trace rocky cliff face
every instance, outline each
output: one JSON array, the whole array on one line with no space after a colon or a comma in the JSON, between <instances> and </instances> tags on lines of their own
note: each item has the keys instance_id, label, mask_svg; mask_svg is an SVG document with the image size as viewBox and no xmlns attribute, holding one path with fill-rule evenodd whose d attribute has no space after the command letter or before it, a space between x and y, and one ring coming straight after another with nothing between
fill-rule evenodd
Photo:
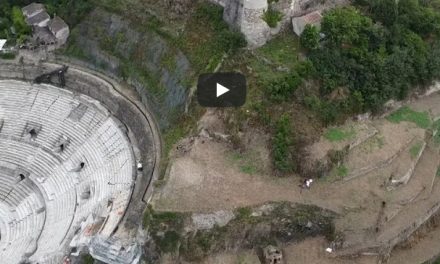
<instances>
[{"instance_id":1,"label":"rocky cliff face","mask_svg":"<svg viewBox=\"0 0 440 264\"><path fill-rule=\"evenodd\" d=\"M167 40L154 31L154 25L146 26L135 25L122 17L97 8L88 17L73 30L71 44L81 51L81 56L86 60L115 75L123 78L136 89L145 104L149 105L156 115L162 128L168 127L176 112L180 111L186 101L188 81L191 69L189 62L183 53L169 44Z\"/></svg>"}]
</instances>

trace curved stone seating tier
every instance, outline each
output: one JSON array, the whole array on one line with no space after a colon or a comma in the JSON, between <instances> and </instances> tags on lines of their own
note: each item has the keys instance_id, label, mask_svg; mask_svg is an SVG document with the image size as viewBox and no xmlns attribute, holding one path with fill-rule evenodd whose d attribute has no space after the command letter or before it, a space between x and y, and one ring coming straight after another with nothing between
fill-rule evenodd
<instances>
[{"instance_id":1,"label":"curved stone seating tier","mask_svg":"<svg viewBox=\"0 0 440 264\"><path fill-rule=\"evenodd\" d=\"M129 202L134 182L135 162L130 142L120 127L120 122L112 117L107 110L97 102L83 95L79 95L47 85L34 85L17 81L0 81L0 260L13 264L25 260L42 263L59 262L73 235L83 221L92 214L110 219L109 224L101 228L106 234L111 233L117 226ZM85 164L83 168L79 168L81 161ZM61 152L60 144L64 144ZM30 133L31 128L35 134Z\"/></svg>"},{"instance_id":2,"label":"curved stone seating tier","mask_svg":"<svg viewBox=\"0 0 440 264\"><path fill-rule=\"evenodd\" d=\"M39 209L43 207L44 202L36 192L24 192L26 189L26 183L15 185L15 190L21 189L21 191L17 191L13 209L10 205L12 204L5 202L11 197L9 196L0 203L0 230L2 236L0 242L0 254L2 257L2 261L9 260L4 263L15 263L17 259L21 259L23 254L32 251L37 240L43 228L45 217L44 211L39 212ZM28 186L27 191L32 188Z\"/></svg>"}]
</instances>

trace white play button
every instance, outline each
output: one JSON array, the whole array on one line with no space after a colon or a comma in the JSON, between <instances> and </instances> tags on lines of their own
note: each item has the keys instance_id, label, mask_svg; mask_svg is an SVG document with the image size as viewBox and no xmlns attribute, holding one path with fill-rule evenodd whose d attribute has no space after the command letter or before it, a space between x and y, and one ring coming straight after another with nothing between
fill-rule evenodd
<instances>
[{"instance_id":1,"label":"white play button","mask_svg":"<svg viewBox=\"0 0 440 264\"><path fill-rule=\"evenodd\" d=\"M245 104L246 96L246 81L245 76L239 73L230 72L228 73L209 73L201 74L198 79L197 90L197 99L200 105L204 107L239 107Z\"/></svg>"},{"instance_id":2,"label":"white play button","mask_svg":"<svg viewBox=\"0 0 440 264\"><path fill-rule=\"evenodd\" d=\"M216 96L219 97L224 94L230 91L229 89L218 83L217 82L216 91Z\"/></svg>"}]
</instances>

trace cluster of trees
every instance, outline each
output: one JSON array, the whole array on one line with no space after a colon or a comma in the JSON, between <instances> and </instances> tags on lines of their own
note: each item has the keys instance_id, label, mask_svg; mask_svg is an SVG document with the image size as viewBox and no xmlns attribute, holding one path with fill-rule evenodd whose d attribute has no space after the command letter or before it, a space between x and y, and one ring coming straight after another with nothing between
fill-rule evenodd
<instances>
[{"instance_id":1,"label":"cluster of trees","mask_svg":"<svg viewBox=\"0 0 440 264\"><path fill-rule=\"evenodd\" d=\"M428 85L432 80L440 77L440 14L434 5L435 1L401 0L356 0L356 7L347 7L334 9L325 14L322 22L320 31L312 26L307 26L301 37L301 44L307 49L309 57L316 73L315 77L321 81L320 94L314 101L309 99L317 108L321 105L327 108L325 112L334 113L324 121L331 122L338 118L338 114L344 114L370 110L374 112L380 110L384 102L392 98L403 99L413 87Z\"/></svg>"},{"instance_id":2,"label":"cluster of trees","mask_svg":"<svg viewBox=\"0 0 440 264\"><path fill-rule=\"evenodd\" d=\"M31 33L31 29L26 23L20 8L17 6L12 6L8 1L0 6L0 38L5 39L15 40L19 43L23 42L26 37Z\"/></svg>"}]
</instances>

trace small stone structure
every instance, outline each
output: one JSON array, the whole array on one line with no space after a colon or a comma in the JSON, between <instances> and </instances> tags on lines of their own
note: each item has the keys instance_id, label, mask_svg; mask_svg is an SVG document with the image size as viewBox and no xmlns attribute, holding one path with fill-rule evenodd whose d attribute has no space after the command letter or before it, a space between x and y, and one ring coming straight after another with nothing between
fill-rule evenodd
<instances>
[{"instance_id":1,"label":"small stone structure","mask_svg":"<svg viewBox=\"0 0 440 264\"><path fill-rule=\"evenodd\" d=\"M264 254L265 264L279 264L283 263L283 258L281 250L273 246L270 245L265 248L264 249Z\"/></svg>"},{"instance_id":2,"label":"small stone structure","mask_svg":"<svg viewBox=\"0 0 440 264\"><path fill-rule=\"evenodd\" d=\"M65 44L70 33L68 25L59 17L55 16L52 20L46 10L44 5L39 3L32 3L22 8L22 12L26 20L26 23L33 28L32 46L51 45L55 45L59 46Z\"/></svg>"},{"instance_id":3,"label":"small stone structure","mask_svg":"<svg viewBox=\"0 0 440 264\"><path fill-rule=\"evenodd\" d=\"M26 18L26 23L31 26L44 27L46 27L50 20L50 18L49 14L45 11L43 11L31 17Z\"/></svg>"},{"instance_id":4,"label":"small stone structure","mask_svg":"<svg viewBox=\"0 0 440 264\"><path fill-rule=\"evenodd\" d=\"M42 12L45 11L45 8L43 4L37 3L32 3L22 8L23 15L27 18L34 16L37 14Z\"/></svg>"},{"instance_id":5,"label":"small stone structure","mask_svg":"<svg viewBox=\"0 0 440 264\"><path fill-rule=\"evenodd\" d=\"M70 32L68 26L60 17L56 16L48 23L48 27L50 31L55 37L60 45L66 43L68 37Z\"/></svg>"},{"instance_id":6,"label":"small stone structure","mask_svg":"<svg viewBox=\"0 0 440 264\"><path fill-rule=\"evenodd\" d=\"M300 17L294 17L292 20L293 31L299 36L301 35L307 25L312 25L319 28L321 23L322 17L321 13L319 11L315 11L313 12L308 14Z\"/></svg>"},{"instance_id":7,"label":"small stone structure","mask_svg":"<svg viewBox=\"0 0 440 264\"><path fill-rule=\"evenodd\" d=\"M116 238L105 238L101 236L96 236L92 238L89 249L91 254L94 259L110 264L135 264L139 263L142 254L142 250L139 244L133 241L124 243L120 243L122 242Z\"/></svg>"}]
</instances>

